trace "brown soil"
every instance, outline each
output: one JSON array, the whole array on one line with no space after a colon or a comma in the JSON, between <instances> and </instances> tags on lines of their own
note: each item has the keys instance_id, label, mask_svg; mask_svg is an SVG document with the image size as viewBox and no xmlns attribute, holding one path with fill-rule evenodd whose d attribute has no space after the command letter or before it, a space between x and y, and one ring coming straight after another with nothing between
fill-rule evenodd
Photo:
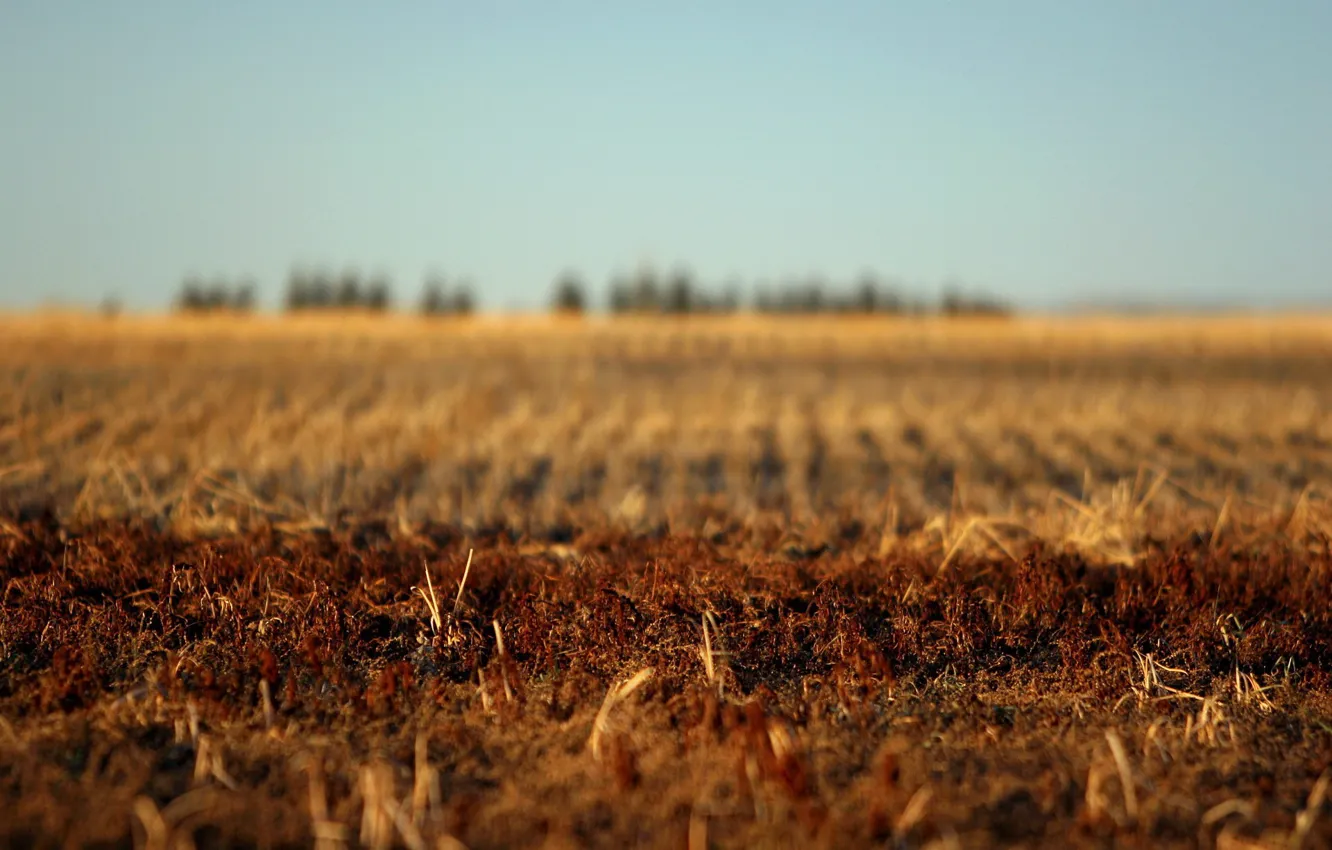
<instances>
[{"instance_id":1,"label":"brown soil","mask_svg":"<svg viewBox=\"0 0 1332 850\"><path fill-rule=\"evenodd\" d=\"M13 522L0 551L0 842L8 846L344 846L466 847L1245 846L1246 842L1332 845L1332 811L1326 800L1332 743L1332 561L1328 547L1186 538L1149 542L1134 567L1100 566L1038 546L1009 560L960 555L940 571L938 558L889 551L854 525L814 547L754 522L717 522L715 535L691 537L576 529L545 539L426 526L410 537L355 523L309 535L263 528L215 539L185 539L143 524L106 523L84 528L37 516ZM440 616L432 625L427 586L427 568Z\"/></svg>"}]
</instances>

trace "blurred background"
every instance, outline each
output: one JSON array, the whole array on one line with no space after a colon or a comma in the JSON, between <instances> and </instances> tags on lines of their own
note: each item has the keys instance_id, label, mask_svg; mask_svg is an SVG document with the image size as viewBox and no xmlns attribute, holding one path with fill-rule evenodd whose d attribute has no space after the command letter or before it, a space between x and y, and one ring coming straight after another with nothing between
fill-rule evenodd
<instances>
[{"instance_id":1,"label":"blurred background","mask_svg":"<svg viewBox=\"0 0 1332 850\"><path fill-rule=\"evenodd\" d=\"M976 0L963 6L899 2L680 2L664 7L586 2L230 4L10 0L0 13L0 308L83 307L133 311L347 307L438 312L570 310L942 312L1309 309L1327 306L1332 247L1324 232L1332 203L1332 5L1290 0L1279 11L1235 0L1070 4L1045 0Z\"/></svg>"}]
</instances>

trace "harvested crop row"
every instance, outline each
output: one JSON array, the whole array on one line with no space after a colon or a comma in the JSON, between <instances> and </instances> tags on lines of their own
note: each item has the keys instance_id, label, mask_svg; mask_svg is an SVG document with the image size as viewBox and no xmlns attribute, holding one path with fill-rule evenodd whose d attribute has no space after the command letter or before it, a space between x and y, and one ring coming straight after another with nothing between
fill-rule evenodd
<instances>
[{"instance_id":1,"label":"harvested crop row","mask_svg":"<svg viewBox=\"0 0 1332 850\"><path fill-rule=\"evenodd\" d=\"M0 500L12 513L50 508L69 521L134 516L176 526L238 528L260 521L332 526L342 517L549 528L584 517L651 528L703 502L737 515L778 510L794 522L845 517L880 528L891 514L909 532L960 508L1025 524L1048 510L1052 491L1081 502L1144 474L1169 476L1160 506L1219 508L1228 498L1252 507L1289 511L1307 490L1316 497L1332 488L1332 384L1324 367L1332 347L1292 319L1289 335L1242 334L1220 320L1150 343L1110 324L1083 340L1055 325L903 326L835 332L828 327L644 325L638 337L617 326L535 327L523 333L483 324L379 335L357 325L309 337L296 322L283 333L244 323L107 328L81 335L27 329L30 347L7 350L0 405Z\"/></svg>"}]
</instances>

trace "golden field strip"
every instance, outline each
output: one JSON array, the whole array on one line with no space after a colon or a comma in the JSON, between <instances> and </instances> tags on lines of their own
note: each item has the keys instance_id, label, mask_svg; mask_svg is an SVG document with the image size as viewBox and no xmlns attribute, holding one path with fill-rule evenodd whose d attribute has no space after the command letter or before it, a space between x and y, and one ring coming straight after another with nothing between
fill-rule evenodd
<instances>
[{"instance_id":1,"label":"golden field strip","mask_svg":"<svg viewBox=\"0 0 1332 850\"><path fill-rule=\"evenodd\" d=\"M63 519L142 515L184 530L229 530L263 521L307 528L334 524L340 516L383 518L403 532L428 522L535 530L610 522L633 528L703 529L710 516L769 517L806 536L832 535L835 523L858 522L886 547L907 542L940 550L1005 547L1031 535L1065 541L1121 561L1159 524L1205 532L1261 527L1300 532L1318 527L1332 476L1332 317L1042 318L1003 320L781 319L750 317L687 320L508 317L438 320L391 316L97 318L54 314L0 318L0 500L29 510L50 507Z\"/></svg>"},{"instance_id":2,"label":"golden field strip","mask_svg":"<svg viewBox=\"0 0 1332 850\"><path fill-rule=\"evenodd\" d=\"M532 317L432 321L403 317L0 317L0 846L495 848L976 847L1310 848L1332 846L1332 509L1332 318L905 320L762 319L581 321Z\"/></svg>"}]
</instances>

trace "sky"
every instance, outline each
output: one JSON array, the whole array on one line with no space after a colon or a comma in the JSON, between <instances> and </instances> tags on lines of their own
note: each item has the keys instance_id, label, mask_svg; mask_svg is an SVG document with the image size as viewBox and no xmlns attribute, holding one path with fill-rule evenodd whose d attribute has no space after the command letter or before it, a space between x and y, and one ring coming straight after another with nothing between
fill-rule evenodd
<instances>
[{"instance_id":1,"label":"sky","mask_svg":"<svg viewBox=\"0 0 1332 850\"><path fill-rule=\"evenodd\" d=\"M121 300L131 310L165 309L187 276L257 280L266 304L275 305L294 266L390 275L399 303L413 302L428 271L471 280L483 308L536 309L565 269L580 273L600 296L612 274L682 265L704 281L752 283L813 275L848 282L867 270L925 297L952 280L1032 309L1114 302L1282 307L1332 301L1332 4L1322 0L1114 0L648 2L249 0L0 0L0 308Z\"/></svg>"}]
</instances>

